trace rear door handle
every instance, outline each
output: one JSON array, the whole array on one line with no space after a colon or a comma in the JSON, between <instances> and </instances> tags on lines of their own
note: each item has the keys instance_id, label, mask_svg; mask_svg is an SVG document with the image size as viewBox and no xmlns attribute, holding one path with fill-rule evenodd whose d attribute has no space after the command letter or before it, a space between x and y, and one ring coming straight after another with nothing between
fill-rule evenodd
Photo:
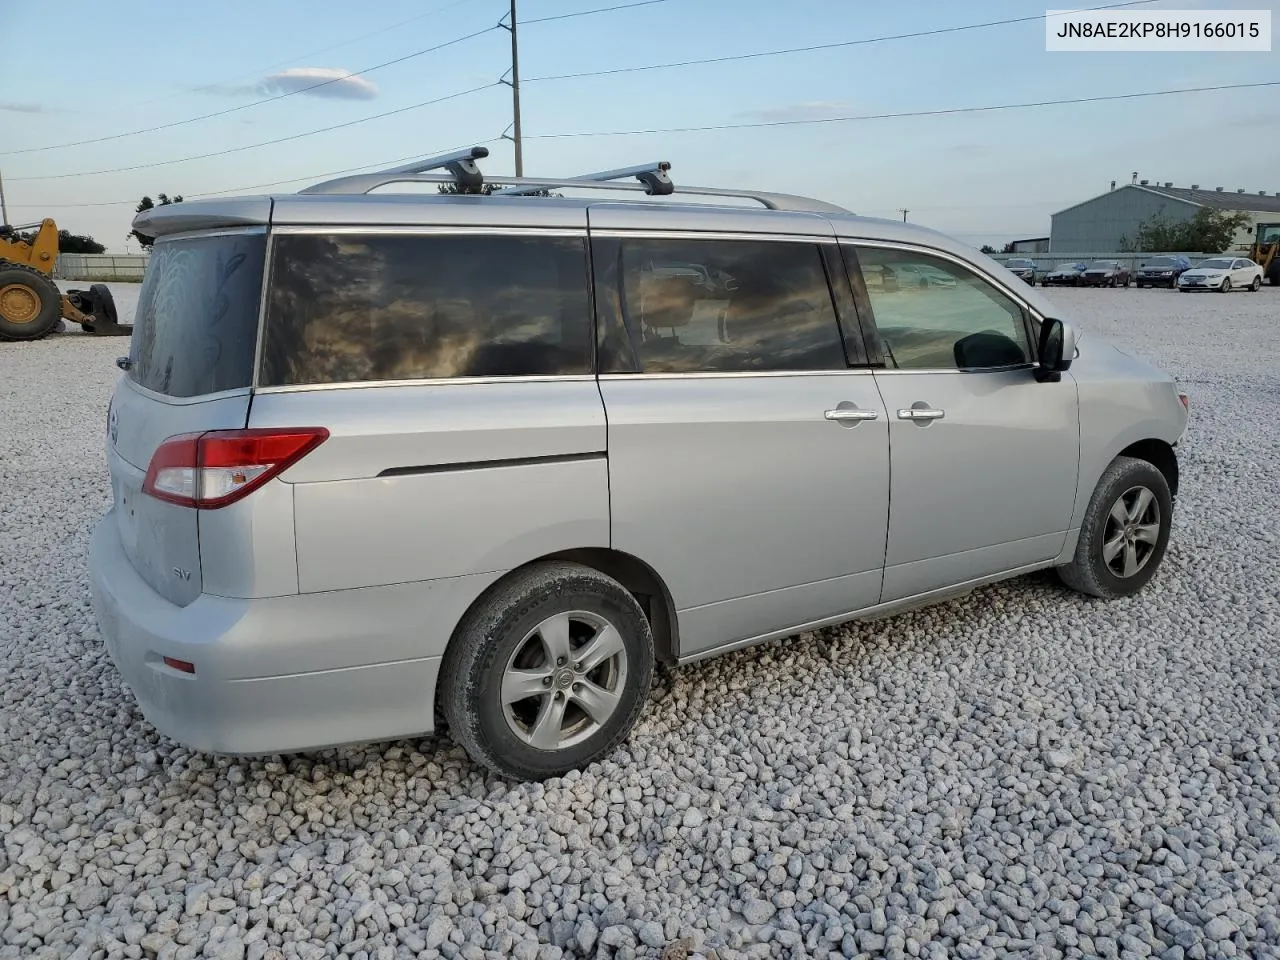
<instances>
[{"instance_id":1,"label":"rear door handle","mask_svg":"<svg viewBox=\"0 0 1280 960\"><path fill-rule=\"evenodd\" d=\"M824 411L824 418L831 421L850 422L858 422L878 419L878 411L851 407L839 407Z\"/></svg>"},{"instance_id":2,"label":"rear door handle","mask_svg":"<svg viewBox=\"0 0 1280 960\"><path fill-rule=\"evenodd\" d=\"M902 420L925 421L935 420L944 418L946 412L940 409L924 408L916 408L904 409L906 408L897 410L897 417Z\"/></svg>"}]
</instances>

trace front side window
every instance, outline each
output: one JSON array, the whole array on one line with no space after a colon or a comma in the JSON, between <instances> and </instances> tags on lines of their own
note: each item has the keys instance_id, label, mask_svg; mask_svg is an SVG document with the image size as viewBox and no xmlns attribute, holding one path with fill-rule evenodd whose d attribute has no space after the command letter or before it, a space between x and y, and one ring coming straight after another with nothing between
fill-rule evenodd
<instances>
[{"instance_id":1,"label":"front side window","mask_svg":"<svg viewBox=\"0 0 1280 960\"><path fill-rule=\"evenodd\" d=\"M591 372L591 324L584 239L528 236L330 234L280 234L274 240L260 384L270 386L415 379L586 374Z\"/></svg>"},{"instance_id":2,"label":"front side window","mask_svg":"<svg viewBox=\"0 0 1280 960\"><path fill-rule=\"evenodd\" d=\"M594 253L601 318L601 372L685 373L838 370L848 366L821 252L817 246L801 241L640 239L599 239Z\"/></svg>"},{"instance_id":3,"label":"front side window","mask_svg":"<svg viewBox=\"0 0 1280 960\"><path fill-rule=\"evenodd\" d=\"M986 369L1020 365L1032 361L1023 310L1014 300L971 271L951 261L924 253L875 247L857 247L856 252L888 368L893 369Z\"/></svg>"}]
</instances>

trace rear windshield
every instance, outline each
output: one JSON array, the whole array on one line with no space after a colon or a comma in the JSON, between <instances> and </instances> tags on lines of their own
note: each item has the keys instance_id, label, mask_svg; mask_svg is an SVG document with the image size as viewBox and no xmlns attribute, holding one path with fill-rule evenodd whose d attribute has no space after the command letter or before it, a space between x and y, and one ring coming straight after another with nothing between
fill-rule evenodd
<instances>
[{"instance_id":1,"label":"rear windshield","mask_svg":"<svg viewBox=\"0 0 1280 960\"><path fill-rule=\"evenodd\" d=\"M158 241L150 254L136 312L132 337L130 377L141 387L171 397L186 398L251 386L265 251L265 236L260 233L222 235Z\"/></svg>"},{"instance_id":2,"label":"rear windshield","mask_svg":"<svg viewBox=\"0 0 1280 960\"><path fill-rule=\"evenodd\" d=\"M581 238L466 235L341 235L282 234L275 237L260 385L271 386L437 378L590 374L593 346L585 242Z\"/></svg>"}]
</instances>

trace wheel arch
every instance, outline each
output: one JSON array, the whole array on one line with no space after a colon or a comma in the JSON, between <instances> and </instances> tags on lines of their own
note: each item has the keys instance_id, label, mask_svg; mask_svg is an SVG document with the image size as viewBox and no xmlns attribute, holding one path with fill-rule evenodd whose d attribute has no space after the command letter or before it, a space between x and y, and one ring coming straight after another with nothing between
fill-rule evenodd
<instances>
[{"instance_id":1,"label":"wheel arch","mask_svg":"<svg viewBox=\"0 0 1280 960\"><path fill-rule=\"evenodd\" d=\"M1179 472L1177 457L1171 444L1156 438L1147 438L1131 444L1120 451L1117 455L1143 460L1155 466L1164 476L1169 487L1171 496L1176 497L1178 492Z\"/></svg>"},{"instance_id":2,"label":"wheel arch","mask_svg":"<svg viewBox=\"0 0 1280 960\"><path fill-rule=\"evenodd\" d=\"M452 629L445 651L452 645L460 625L471 611L486 600L516 574L536 564L551 561L561 561L581 564L616 580L636 598L649 622L653 636L655 658L660 662L672 664L679 658L679 630L674 602L664 581L650 565L630 554L606 547L582 547L562 550L540 556L503 573L476 596L466 608Z\"/></svg>"}]
</instances>

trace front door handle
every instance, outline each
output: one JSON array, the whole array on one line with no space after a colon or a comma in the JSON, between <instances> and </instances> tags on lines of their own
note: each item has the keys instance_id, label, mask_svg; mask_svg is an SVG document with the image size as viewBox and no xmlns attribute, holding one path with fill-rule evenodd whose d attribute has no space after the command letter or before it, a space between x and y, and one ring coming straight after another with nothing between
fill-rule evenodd
<instances>
[{"instance_id":1,"label":"front door handle","mask_svg":"<svg viewBox=\"0 0 1280 960\"><path fill-rule=\"evenodd\" d=\"M923 421L930 421L944 418L945 414L944 410L924 407L914 407L909 409L904 408L897 411L897 417L902 420Z\"/></svg>"},{"instance_id":2,"label":"front door handle","mask_svg":"<svg viewBox=\"0 0 1280 960\"><path fill-rule=\"evenodd\" d=\"M878 419L878 411L853 407L838 407L834 409L829 409L824 412L824 418L831 421L848 422L858 422Z\"/></svg>"}]
</instances>

